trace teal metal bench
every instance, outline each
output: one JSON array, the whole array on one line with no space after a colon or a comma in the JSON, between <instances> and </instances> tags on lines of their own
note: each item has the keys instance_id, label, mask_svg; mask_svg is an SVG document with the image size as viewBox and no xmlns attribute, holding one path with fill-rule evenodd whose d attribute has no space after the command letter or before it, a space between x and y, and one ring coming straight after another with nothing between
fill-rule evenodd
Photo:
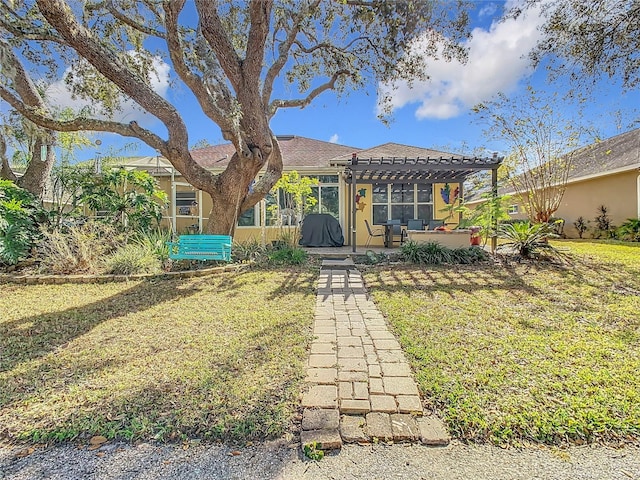
<instances>
[{"instance_id":1,"label":"teal metal bench","mask_svg":"<svg viewBox=\"0 0 640 480\"><path fill-rule=\"evenodd\" d=\"M167 242L169 249L169 258L176 260L184 259L195 260L211 260L230 261L231 257L232 237L227 235L181 235L177 242Z\"/></svg>"}]
</instances>

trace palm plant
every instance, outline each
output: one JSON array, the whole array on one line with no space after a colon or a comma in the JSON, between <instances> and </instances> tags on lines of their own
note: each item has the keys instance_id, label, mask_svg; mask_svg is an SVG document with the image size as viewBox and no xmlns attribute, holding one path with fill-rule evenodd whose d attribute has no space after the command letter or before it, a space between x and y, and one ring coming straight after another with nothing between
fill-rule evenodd
<instances>
[{"instance_id":1,"label":"palm plant","mask_svg":"<svg viewBox=\"0 0 640 480\"><path fill-rule=\"evenodd\" d=\"M640 241L640 218L630 218L620 226L617 232L618 237L623 240L634 241Z\"/></svg>"},{"instance_id":2,"label":"palm plant","mask_svg":"<svg viewBox=\"0 0 640 480\"><path fill-rule=\"evenodd\" d=\"M528 220L523 222L505 223L499 225L498 230L498 237L507 241L501 246L513 248L523 258L530 258L536 253L542 250L553 251L553 247L548 243L548 239L557 237L548 223L541 223L531 224Z\"/></svg>"}]
</instances>

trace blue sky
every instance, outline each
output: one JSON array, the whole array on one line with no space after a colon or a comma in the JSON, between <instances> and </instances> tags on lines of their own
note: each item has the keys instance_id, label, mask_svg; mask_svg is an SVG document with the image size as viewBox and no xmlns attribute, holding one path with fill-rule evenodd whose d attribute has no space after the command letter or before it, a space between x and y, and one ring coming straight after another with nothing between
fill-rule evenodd
<instances>
[{"instance_id":1,"label":"blue sky","mask_svg":"<svg viewBox=\"0 0 640 480\"><path fill-rule=\"evenodd\" d=\"M392 142L441 149L461 153L466 149L485 147L489 150L504 153L504 145L484 139L483 128L469 111L478 102L490 100L499 91L515 96L528 82L539 90L562 93L568 89L568 83L562 79L549 83L544 66L534 72L525 57L539 38L537 28L541 21L535 10L520 19L498 22L503 2L477 2L473 13L472 38L469 42L469 61L465 64L432 61L428 68L430 82L415 84L411 90L403 84L393 91L394 121L386 126L377 117L377 85L369 85L365 91L351 92L348 96L339 98L332 92L325 92L305 109L284 109L279 111L270 123L275 134L294 134L366 149L387 142ZM636 92L623 94L615 79L606 79L598 83L584 116L604 139L621 132L612 113L622 108L633 107L640 104L640 95ZM214 144L224 141L217 126L203 115L195 100L184 87L173 91L169 86L170 66L159 63L156 90L180 107L190 132L190 145L204 139ZM109 150L134 141L109 134L100 134L93 137L102 141L101 147L80 152L79 159L91 158L98 152L105 156ZM126 105L122 117L127 121L134 119L148 128L157 128L159 123L135 110L131 105ZM80 106L80 102L71 100L61 81L49 94L60 105ZM155 155L155 151L141 142L136 142L137 148L128 151L127 155ZM568 104L563 108L570 113L574 111L574 106Z\"/></svg>"}]
</instances>

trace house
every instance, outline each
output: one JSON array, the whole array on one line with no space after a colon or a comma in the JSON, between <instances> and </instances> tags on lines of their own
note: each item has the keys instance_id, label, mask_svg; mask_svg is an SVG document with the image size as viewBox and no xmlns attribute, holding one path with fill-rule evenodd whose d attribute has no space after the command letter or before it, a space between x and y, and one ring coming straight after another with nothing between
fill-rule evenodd
<instances>
[{"instance_id":1,"label":"house","mask_svg":"<svg viewBox=\"0 0 640 480\"><path fill-rule=\"evenodd\" d=\"M578 233L573 224L580 217L592 222L598 214L598 208L604 204L614 225L619 225L629 218L640 218L640 129L636 129L583 148L573 152L573 166L569 173L565 192L559 208L553 216L565 220L564 234L571 238L578 238ZM527 215L524 205L514 196L508 212L512 217L526 219ZM514 193L506 187L500 193Z\"/></svg>"},{"instance_id":2,"label":"house","mask_svg":"<svg viewBox=\"0 0 640 480\"><path fill-rule=\"evenodd\" d=\"M502 159L482 159L458 157L450 153L393 143L389 143L368 149L361 149L293 135L277 136L283 156L284 171L297 171L300 175L318 178L318 185L312 189L318 201L311 213L328 213L337 219L343 229L346 245L365 245L369 240L372 246L383 245L381 236L370 240L364 220L375 226L396 218L405 226L410 219L422 219L427 224L433 220L439 220L454 228L460 219L447 208L462 199L464 179L479 169L496 169ZM211 207L211 198L187 183L166 159L159 157L144 157L131 161L125 160L125 167L147 170L158 179L161 188L170 193L170 207L163 221L179 233L202 230ZM281 209L271 207L281 201L281 195L270 195L254 207L243 213L238 219L234 239L240 242L251 239L271 241L279 238L287 224L296 224L299 219L283 218ZM232 144L222 144L193 150L192 155L199 164L215 173L224 169L235 151Z\"/></svg>"}]
</instances>

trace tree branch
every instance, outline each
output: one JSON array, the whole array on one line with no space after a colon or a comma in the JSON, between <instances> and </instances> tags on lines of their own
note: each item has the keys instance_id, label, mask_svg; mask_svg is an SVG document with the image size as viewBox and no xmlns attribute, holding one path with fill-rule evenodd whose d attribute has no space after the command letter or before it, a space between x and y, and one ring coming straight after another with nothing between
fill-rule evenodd
<instances>
[{"instance_id":1,"label":"tree branch","mask_svg":"<svg viewBox=\"0 0 640 480\"><path fill-rule=\"evenodd\" d=\"M227 98L217 98L218 102L214 100L212 93L202 78L191 71L184 60L183 52L185 51L178 28L178 17L180 12L185 4L185 0L177 1L168 2L165 11L165 20L166 38L169 54L175 70L178 75L193 92L204 113L215 122L224 130L230 128L228 119L224 114L224 108L220 108L219 103L228 104ZM220 96L224 97L228 97L227 92L220 92ZM220 91L227 86L219 85Z\"/></svg>"},{"instance_id":2,"label":"tree branch","mask_svg":"<svg viewBox=\"0 0 640 480\"><path fill-rule=\"evenodd\" d=\"M0 98L10 104L14 109L34 123L48 129L67 132L78 131L99 131L115 133L127 137L134 137L143 141L152 147L166 154L168 146L166 142L153 133L140 127L134 122L126 124L110 121L79 117L65 121L57 120L43 114L41 109L27 105L17 98L4 86L0 84Z\"/></svg>"},{"instance_id":3,"label":"tree branch","mask_svg":"<svg viewBox=\"0 0 640 480\"><path fill-rule=\"evenodd\" d=\"M273 0L262 0L251 2L249 6L250 26L248 36L247 49L243 66L244 80L257 89L259 85L264 59L265 46L270 26L270 19Z\"/></svg>"},{"instance_id":4,"label":"tree branch","mask_svg":"<svg viewBox=\"0 0 640 480\"><path fill-rule=\"evenodd\" d=\"M106 9L117 19L123 23L136 30L147 35L160 38L165 38L164 34L158 30L152 28L139 23L135 21L130 17L123 13L119 11L112 0L106 0Z\"/></svg>"},{"instance_id":5,"label":"tree branch","mask_svg":"<svg viewBox=\"0 0 640 480\"><path fill-rule=\"evenodd\" d=\"M170 139L175 148L188 150L188 136L186 127L181 117L174 107L160 96L148 85L126 66L114 52L108 49L95 38L92 33L79 23L68 5L61 0L37 0L38 7L47 20L76 52L83 57L103 75L117 86L144 109L154 115L164 123L170 133Z\"/></svg>"},{"instance_id":6,"label":"tree branch","mask_svg":"<svg viewBox=\"0 0 640 480\"><path fill-rule=\"evenodd\" d=\"M350 76L354 74L348 70L339 70L333 74L330 80L312 90L305 98L292 100L284 100L278 99L271 102L268 113L271 118L279 108L290 108L297 107L304 108L309 104L319 95L325 91L334 89L336 81L343 76Z\"/></svg>"},{"instance_id":7,"label":"tree branch","mask_svg":"<svg viewBox=\"0 0 640 480\"><path fill-rule=\"evenodd\" d=\"M241 67L242 61L239 57L231 41L227 35L215 7L215 3L208 0L195 0L197 10L199 12L201 28L203 35L214 52L223 70L229 79L234 88L237 92L241 86L242 80L242 74Z\"/></svg>"}]
</instances>

